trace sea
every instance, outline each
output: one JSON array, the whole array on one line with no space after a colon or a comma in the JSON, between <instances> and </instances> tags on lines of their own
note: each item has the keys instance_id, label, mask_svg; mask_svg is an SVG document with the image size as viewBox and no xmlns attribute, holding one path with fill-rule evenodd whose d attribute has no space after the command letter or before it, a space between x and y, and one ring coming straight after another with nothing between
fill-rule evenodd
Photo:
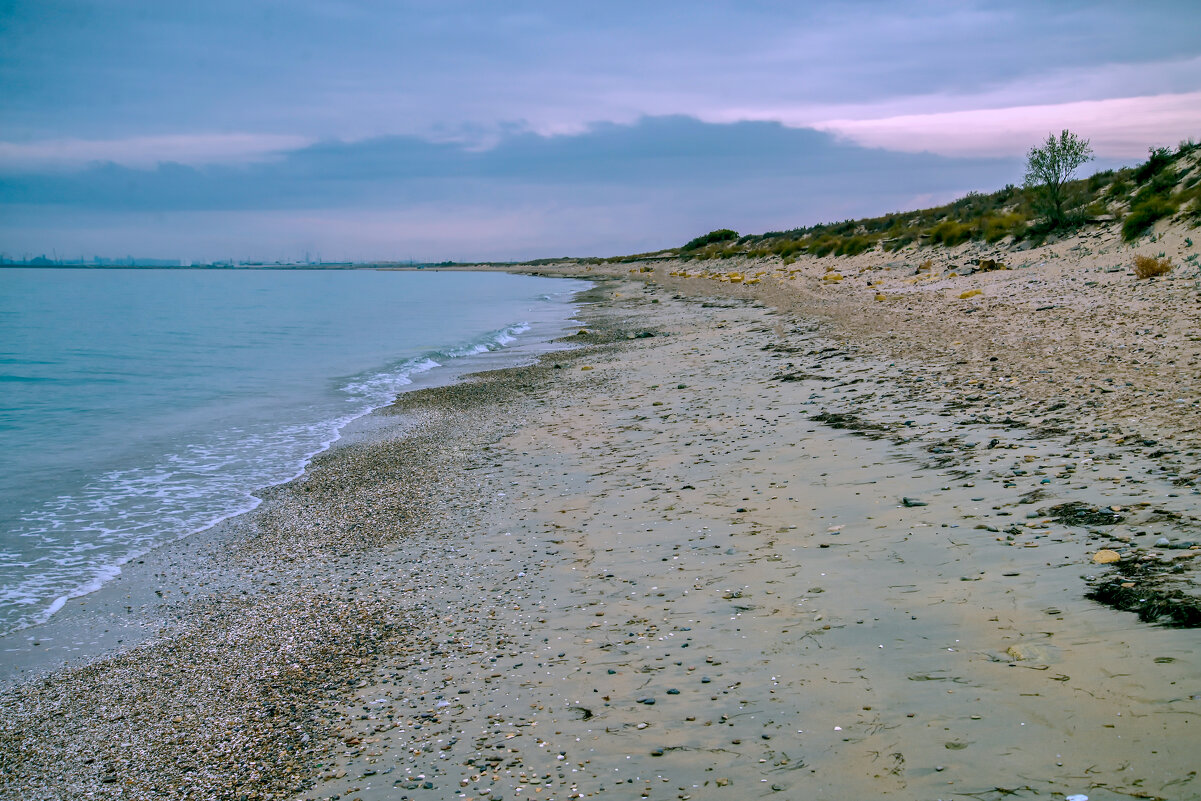
<instances>
[{"instance_id":1,"label":"sea","mask_svg":"<svg viewBox=\"0 0 1201 801\"><path fill-rule=\"evenodd\" d=\"M118 575L124 562L257 506L254 490L295 479L313 456L330 447L348 424L389 403L406 389L447 379L453 372L530 360L552 340L576 328L574 297L588 282L487 272L338 270L130 269L42 269L0 268L0 635L45 621L68 600L89 593Z\"/></svg>"}]
</instances>

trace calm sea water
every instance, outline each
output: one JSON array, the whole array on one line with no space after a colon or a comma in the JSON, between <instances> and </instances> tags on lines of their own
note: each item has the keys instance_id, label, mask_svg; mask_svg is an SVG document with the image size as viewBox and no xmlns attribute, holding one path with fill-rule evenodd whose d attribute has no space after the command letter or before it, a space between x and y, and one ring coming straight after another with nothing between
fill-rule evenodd
<instances>
[{"instance_id":1,"label":"calm sea water","mask_svg":"<svg viewBox=\"0 0 1201 801\"><path fill-rule=\"evenodd\" d=\"M0 269L0 634L45 619L67 599L95 589L132 557L256 506L251 491L296 477L310 457L329 446L348 422L390 402L416 375L450 367L467 356L528 346L561 334L573 314L571 298L585 283L490 273L334 271L128 270L62 270Z\"/></svg>"}]
</instances>

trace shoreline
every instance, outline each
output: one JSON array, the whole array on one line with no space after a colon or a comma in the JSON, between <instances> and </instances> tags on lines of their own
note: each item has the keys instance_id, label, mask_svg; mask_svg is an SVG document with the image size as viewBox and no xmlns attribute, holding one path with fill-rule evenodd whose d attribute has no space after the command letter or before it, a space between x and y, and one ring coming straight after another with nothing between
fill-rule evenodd
<instances>
[{"instance_id":1,"label":"shoreline","mask_svg":"<svg viewBox=\"0 0 1201 801\"><path fill-rule=\"evenodd\" d=\"M37 622L0 634L0 689L63 667L82 664L155 636L153 632L163 627L162 615L152 610L163 596L151 591L164 585L179 585L164 592L189 595L199 590L186 576L189 568L210 574L209 581L219 572L210 567L212 544L233 535L240 525L239 518L253 514L262 503L263 494L303 478L313 460L347 440L370 435L378 411L392 404L386 403L359 413L341 423L329 440L307 456L293 474L277 482L250 490L242 507L223 514L202 527L125 559L113 574L56 599ZM410 375L410 391L443 386L476 372L516 365L537 359L544 353L555 348L552 331L543 331L543 339L518 338L499 350L484 350L445 357L439 354L440 364L431 370L422 369ZM573 318L569 315L554 326L559 334L572 330ZM160 581L160 575L173 577Z\"/></svg>"},{"instance_id":2,"label":"shoreline","mask_svg":"<svg viewBox=\"0 0 1201 801\"><path fill-rule=\"evenodd\" d=\"M1177 526L1196 501L1164 491L1171 481L1127 454L1119 467L1148 484L1116 487L1088 474L1115 461L1086 458L1064 435L977 419L952 405L957 389L918 364L900 364L829 338L820 325L738 299L692 300L670 286L609 279L595 288L578 350L555 354L534 366L488 373L448 387L405 394L387 413L411 425L408 438L377 437L326 453L300 480L269 493L227 563L264 589L244 596L220 591L173 608L181 627L172 637L5 696L0 748L7 797L63 797L82 792L140 797L292 797L315 781L305 798L723 797L733 790L830 798L997 792L1024 787L1037 797L1085 791L1091 798L1174 797L1191 785L1189 754L1170 747L1200 711L1193 632L1149 627L1082 597L1092 550L1118 541L1040 512L1080 496L1093 506L1144 489L1177 518L1137 526Z\"/></svg>"}]
</instances>

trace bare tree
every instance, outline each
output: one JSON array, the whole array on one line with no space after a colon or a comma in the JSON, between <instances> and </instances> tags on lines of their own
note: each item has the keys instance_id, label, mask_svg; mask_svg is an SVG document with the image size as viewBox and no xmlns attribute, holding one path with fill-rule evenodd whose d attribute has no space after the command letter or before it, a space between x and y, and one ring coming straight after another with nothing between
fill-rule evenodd
<instances>
[{"instance_id":1,"label":"bare tree","mask_svg":"<svg viewBox=\"0 0 1201 801\"><path fill-rule=\"evenodd\" d=\"M1057 228L1068 222L1065 210L1065 186L1076 169L1094 157L1088 139L1082 139L1065 128L1057 139L1054 134L1049 134L1045 143L1040 147L1034 147L1028 152L1025 186L1034 192L1037 208L1047 216L1052 228Z\"/></svg>"}]
</instances>

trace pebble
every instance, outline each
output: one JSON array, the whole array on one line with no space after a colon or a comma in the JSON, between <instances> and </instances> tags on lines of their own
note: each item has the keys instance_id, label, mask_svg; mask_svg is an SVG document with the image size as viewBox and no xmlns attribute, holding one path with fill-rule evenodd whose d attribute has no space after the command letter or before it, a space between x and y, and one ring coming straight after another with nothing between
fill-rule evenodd
<instances>
[{"instance_id":1,"label":"pebble","mask_svg":"<svg viewBox=\"0 0 1201 801\"><path fill-rule=\"evenodd\" d=\"M329 697L338 697L344 700L348 695L340 684L335 686L335 689L329 689L333 682L329 679L331 675L335 676L339 675L337 671L341 671L348 675L352 675L356 678L356 682L355 686L365 686L366 680L358 681L358 677L365 675L370 676L373 683L378 677L371 675L372 667L376 662L376 655L370 650L378 644L368 638L364 643L362 649L355 652L353 655L355 662L351 665L344 664L340 666L336 666L332 673L316 672L311 670L306 674L306 678L312 682L313 690L313 694L319 696L323 694ZM488 755L486 760L482 758L476 763L481 766L486 764L490 766L485 770L494 771L498 774L511 769L514 775L520 770L530 770L529 766L533 760L524 764L520 762L521 756L519 743L531 743L535 741L540 741L538 734L541 734L553 742L553 738L546 732L545 722L543 726L536 729L532 728L523 728L520 735L515 734L516 739L512 741L513 749L506 748L499 753L495 754L491 751L483 751ZM456 714L463 711L464 705L460 703L460 699L456 698L451 709L449 705L438 710L438 715L442 716L441 721L433 720L417 717L422 723L417 725L410 725L412 721L406 721L402 722L402 731L405 727L411 732L416 730L422 733L412 741L419 744L428 744L435 749L438 747L433 745L433 738L436 734L440 734L444 735L446 731L453 731L454 729L446 727L453 726L451 714ZM350 740L345 740L341 739L337 740L337 747L340 751L344 748L348 750L353 748L355 753L360 755L355 757L359 762L353 763L357 766L351 769L357 774L362 770L362 749L375 748L383 749L383 746L378 744L368 744L372 737L377 734L372 730L379 718L369 721L365 718L377 714L373 712L364 712L363 719L359 721L359 711L357 707L354 710L353 724L352 731L358 734L357 741L352 744ZM304 759L310 757L304 756L293 760L291 756L292 752L285 749L277 751L270 748L278 743L269 739L266 740L254 740L248 743L247 748L247 752L252 753L287 753L289 756L281 760L281 768L285 767L290 768L296 765L298 773L302 773L305 767ZM264 725L261 731L253 731L253 723L248 729L256 736L266 736L270 731L275 730L281 732L285 732L288 726L292 725L296 722L280 704L280 708L275 711L265 722L270 725ZM653 647L657 647L656 640L664 640L663 631L653 632L646 622L643 621L636 624L638 628L634 628L635 624L631 623L628 635L631 640L636 637L640 640L645 637L647 642ZM632 673L638 669L634 666L638 663L632 662L621 662L623 667L622 670L630 681L628 685L621 684L621 679L613 683L615 687L619 688L617 693L614 693L615 697L620 697L633 688L641 686L645 687L649 682L635 681ZM514 610L510 616L507 606L500 612L505 617L532 617L537 619L539 614L545 614L548 618L552 614L535 611L533 604L523 598L519 600L520 607L514 603ZM294 797L295 784L290 784L279 777L274 775L269 775L265 777L267 781L275 781L280 778L281 783L277 786L271 788L269 792L274 793L276 798ZM548 791L548 796L551 792L555 793L554 797L559 797L558 790L563 788L555 788L553 778L548 774L544 777L535 777L529 783L531 791L535 789ZM298 743L305 743L311 731L315 741L319 746L322 742L322 731L321 727L313 727L312 729L305 731L302 737L296 737L289 741L285 741L284 745L291 745L301 751L305 750ZM649 752L652 756L663 756L670 749L666 747L654 747L653 738L651 743L642 742L641 747L633 746L630 747L630 753L635 754L635 758L640 754L645 754ZM830 560L834 557L842 557L844 549L849 553L853 553L852 549L848 547L841 547L829 554L816 554L816 548L808 553L816 560ZM444 661L446 653L457 653L456 649L461 647L482 648L486 654L488 645L484 643L474 644L467 646L463 644L450 645L446 647L442 655L438 660L440 665ZM1034 472L1034 476L1029 476L1024 479L1025 483L1021 483L1022 491L1029 488L1036 481L1035 476L1039 475L1041 470L1048 469L1040 465L1033 465L1028 468ZM452 624L448 627L439 626L437 630L439 638L435 647L443 647L443 641L440 635L445 634L449 637L445 642L450 643L450 636L458 637L457 633L451 636L451 632L455 630L455 624ZM345 544L347 548L353 547L355 541L354 537L359 536L369 536L365 530L370 529L374 526L363 525L363 534L352 535L344 530L340 530L336 533L338 537L346 536L350 541ZM260 677L269 675L272 676L281 675L270 672L284 664L269 663L269 664L258 666L258 672L253 675ZM1080 550L1075 552L1074 558L1078 560L1081 556L1085 556L1087 552L1083 543L1087 541L1086 532L1078 531L1072 536L1079 536ZM623 785L617 793L604 793L605 796L611 795L614 797L635 797L632 788L628 788ZM906 497L902 498L904 506L925 506L926 502L922 501L918 498ZM670 712L671 710L687 704L690 699L686 697L679 702L673 701L661 712ZM706 645L704 638L704 626L698 625L698 631L695 635L698 641L692 644L695 646ZM426 782L423 784L413 781L411 789L435 789L434 782ZM162 765L167 764L167 770L173 769L170 761L165 759L160 755L156 755L152 753L148 755L153 759L161 760L156 764ZM423 699L421 707L423 711L428 710L432 713L435 696L431 695L429 702ZM990 452L992 456L999 458L1003 455L1007 458L1013 454L1013 450L1005 450L1001 449ZM656 768L662 770L666 773L666 769L672 767L672 760L668 759L660 762L656 764ZM597 715L607 714L612 716L616 716L622 714L622 709L610 709L603 713L597 708ZM831 574L833 576L828 580L836 583L831 585L835 590L842 587L842 578ZM1005 514L998 512L991 512L986 508L977 511L979 517L988 517L993 514ZM753 734L748 735L744 733L744 737L752 744L745 747L748 750L752 750L752 746L759 741L754 738ZM256 636L270 637L270 627L264 626L256 634ZM153 661L143 666L155 669L163 668L163 662L159 661ZM890 503L895 504L895 500L889 501L889 497L895 499L896 496L885 495L879 500L885 507ZM376 510L372 510L372 520L390 519L386 515L382 515ZM996 404L995 409L1002 408L1002 404L1008 403L1008 399L1003 395L996 400ZM557 649L546 654L549 663L548 668L554 663L555 659L554 654L559 653ZM921 429L916 430L911 426L906 432L906 436L921 435L922 433ZM655 701L652 697L639 699L638 703L649 705L653 705ZM183 706L182 712L186 713L187 705L181 704L178 706L164 706L163 709L170 709L173 714L179 706ZM724 777L716 781L717 785L722 787L727 786L730 782L729 778ZM609 697L600 694L608 691L603 685L599 690L597 698L603 697L606 702L609 701ZM215 791L207 796L202 792L196 797L223 797L219 792ZM970 589L977 592L988 585L977 585L976 587L970 588L963 587L964 594ZM318 646L324 645L328 646L330 642L318 637L314 643ZM275 640L265 639L258 644L270 646L273 644L279 644ZM734 773L735 780L744 781L744 777L748 774L742 772ZM574 765L576 755L571 755L564 764L564 766ZM1029 568L1034 577L1042 575L1041 568L1033 568ZM938 392L937 382L932 381L924 385ZM488 791L486 790L476 793L477 798L483 796L496 797L496 795L489 795ZM130 766L129 770L132 775L143 769L139 766ZM731 687L728 698L732 701L739 698ZM1026 447L1025 432L1019 440L1015 435L1014 439L1023 443L1020 447ZM781 785L772 784L771 787L773 791L780 792L784 789ZM336 598L331 600L335 607L343 603L343 598ZM666 677L670 675L671 667L667 665L670 660L663 662L668 672L661 674ZM803 584L797 584L789 588L790 592L795 594L797 588L805 586ZM949 448L944 451L939 451L939 453L953 454L957 452L955 448ZM680 694L678 689L673 688L666 691L667 694L672 695ZM679 787L680 793L679 798L687 797L684 787ZM810 593L818 593L822 591L822 587L815 587L810 589ZM728 683L729 679L721 674L718 675L724 685ZM614 610L605 620L612 620L618 616ZM247 796L252 798L267 797L267 795L254 795L247 792ZM616 675L619 671L612 669L606 671L607 675ZM528 715L531 714L525 710L524 697L520 711ZM963 449L959 449L957 458L962 458L966 452ZM813 528L814 532L821 531L821 524L815 524ZM1021 583L1006 583L1006 586L1016 588ZM984 537L983 539L987 544L991 544L993 537ZM209 744L203 741L196 741L204 748L208 748ZM346 595L358 597L363 594L361 591L356 593L349 593ZM704 684L710 683L709 677L702 677L701 682ZM232 688L235 693L244 687L240 685L236 685ZM443 554L453 553L453 548L447 548L443 550ZM131 674L129 677L132 682L137 682L139 678ZM996 468L999 471L1007 470L1003 463ZM194 728L185 728L185 736L190 732L196 731ZM819 547L824 548L830 547L831 543L821 543ZM1056 551L1052 550L1051 555L1058 559L1060 554ZM1020 446L1014 445L1006 445L1002 448L1008 448L1015 449ZM437 667L435 670L429 674L429 677L435 681L434 675L437 671ZM655 712L649 711L645 713L649 717L659 714ZM574 778L575 767L572 767L569 780ZM747 511L746 507L738 507L739 514ZM806 609L803 615L807 616L812 611L811 607ZM650 797L649 784L647 784L648 790L644 793L644 797ZM734 549L726 550L726 555L734 555ZM538 555L534 557L534 561L544 558L540 552ZM538 575L533 568L526 568L530 570L533 577ZM639 730L646 728L647 724L643 723L638 725ZM1011 571L1003 575L1018 575L1017 571ZM613 582L625 580L620 574ZM515 720L515 718L508 718L505 722L507 725ZM482 680L487 681L486 677L488 675L486 671L481 676ZM622 628L620 637L627 636L626 631ZM413 664L416 665L416 655L421 652L414 652ZM591 692L597 689L593 687L583 690L586 692ZM693 651L673 652L686 654L696 651L694 646ZM980 719L980 715L972 715L971 719L976 720ZM473 702L481 696L474 695L470 697ZM1046 540L1045 543L1049 545L1058 540ZM948 573L952 581L957 573ZM486 688L479 688L475 692L486 692ZM754 590L748 590L748 594L759 591L758 587ZM736 660L730 659L731 664L741 664ZM942 766L938 766L937 770L941 772L946 767ZM174 674L167 674L167 679L169 682ZM984 501L985 497L978 497L975 501ZM278 629L278 619L269 622L274 623ZM985 484L985 479L982 477L979 478L981 484ZM857 539L854 537L840 537L844 540L849 539ZM783 688L778 691L783 695L787 690ZM334 546L340 548L344 544L339 542ZM1023 537L1030 536L1029 532L1019 535ZM358 519L360 522L364 519L360 512ZM1028 515L1028 519L1033 519L1038 515ZM553 751L548 747L547 751L553 757ZM1009 551L1005 553L1017 554L1020 552L1014 551ZM731 766L731 769L738 770L742 770L741 766L737 768ZM1022 553L1016 558L1021 558L1028 554ZM644 588L638 588L638 593L642 594ZM597 675L597 684L601 684L601 679ZM720 696L716 694L712 698L716 701ZM397 721L403 721L403 716L398 716ZM487 747L491 748L494 743L488 742ZM837 533L835 529L831 529L830 534ZM746 719L742 719L735 722L744 723ZM184 721L191 721L191 719L184 716ZM1007 658L1014 658L1012 654L1007 654ZM760 737L765 738L770 735L761 734ZM824 626L823 629L829 630L831 626ZM599 370L608 375L610 371ZM389 587L388 590L394 590L398 587ZM677 676L673 680L678 681L682 680ZM1050 479L1043 479L1042 483L1046 483ZM540 623L545 624L547 620L540 620ZM358 646L358 641L354 641L355 648ZM535 661L535 657L530 659L531 664ZM626 733L630 736L634 736L631 731ZM339 771L343 777L346 771ZM636 647L641 648L643 644L639 643ZM834 545L842 545L834 540ZM748 767L748 770L753 770L753 765ZM683 389L685 385L680 384L679 388ZM700 783L701 777L697 777L697 782ZM728 505L723 504L724 508L729 509ZM650 346L658 343L646 343ZM996 444L998 440L994 440L991 444ZM836 622L841 627L841 623L832 620L831 622ZM598 668L595 673L600 674L600 670ZM755 759L751 758L749 762L753 763ZM1175 546L1157 546L1160 547L1177 547ZM430 739L422 740L428 735ZM544 743L538 742L540 748ZM960 542L955 542L954 545L958 546ZM970 577L964 577L964 580L969 580ZM620 704L614 704L615 707L620 707ZM1016 475L1027 471L1019 471ZM1008 471L1004 476L1008 479ZM419 618L413 622L421 622ZM567 773L567 769L563 769L563 773ZM990 396L989 404L993 403ZM730 623L731 627L738 624ZM286 666L284 666L285 673L282 675L286 675ZM1059 487L1054 491L1059 493ZM1035 562L1042 563L1037 558ZM426 727L424 730L420 727L423 725ZM533 792L531 792L529 797L533 797ZM349 798L351 797L348 793L345 797ZM798 581L805 581L801 577ZM552 536L559 537L560 535L556 534ZM594 661L593 665L599 668ZM641 690L634 689L635 693ZM630 792L621 792L628 789ZM756 499L757 507L758 509L758 499ZM721 552L715 550L714 554ZM640 737L645 737L645 735L637 735ZM948 500L948 505L953 501ZM820 620L820 615L815 619ZM429 647L427 642L424 647ZM7 707L2 711L7 712ZM1067 491L1066 485L1063 491ZM809 575L816 575L816 570L814 573ZM599 635L597 641L601 641ZM164 657L160 654L160 660ZM236 797L234 794L228 797ZM1074 799L1074 801L1080 801L1080 799ZM769 539L764 536L763 540ZM623 333L622 337L624 340L625 336ZM1028 555L1034 557L1039 555ZM362 610L365 612L371 611L369 610ZM480 472L474 475L481 475ZM680 556L683 558L683 551ZM633 583L631 576L630 583ZM658 653L656 650L651 653ZM953 457L945 456L949 459ZM326 502L330 502L327 497ZM1070 608L1065 605L1065 609ZM610 608L615 610L615 606ZM538 668L542 668L541 663ZM417 671L416 666L413 671ZM466 690L466 685L462 687ZM607 702L605 706L610 706ZM644 777L649 775L644 773ZM611 791L612 786L608 786ZM259 792L256 787L255 792ZM710 543L714 542L711 538ZM601 625L598 621L597 626ZM303 652L304 648L299 649ZM469 702L466 706L470 707ZM302 555L296 558L302 558ZM483 746L477 746L478 749ZM568 545L569 548L574 546ZM895 514L895 510L891 513ZM977 510L973 510L974 514ZM615 578L611 576L607 578ZM495 646L494 642L491 646ZM479 659L482 657L474 657ZM189 723L189 727L193 725ZM768 753L764 751L760 753ZM491 761L495 758L495 762ZM945 458L941 456L938 458ZM585 697L581 695L580 698Z\"/></svg>"}]
</instances>

